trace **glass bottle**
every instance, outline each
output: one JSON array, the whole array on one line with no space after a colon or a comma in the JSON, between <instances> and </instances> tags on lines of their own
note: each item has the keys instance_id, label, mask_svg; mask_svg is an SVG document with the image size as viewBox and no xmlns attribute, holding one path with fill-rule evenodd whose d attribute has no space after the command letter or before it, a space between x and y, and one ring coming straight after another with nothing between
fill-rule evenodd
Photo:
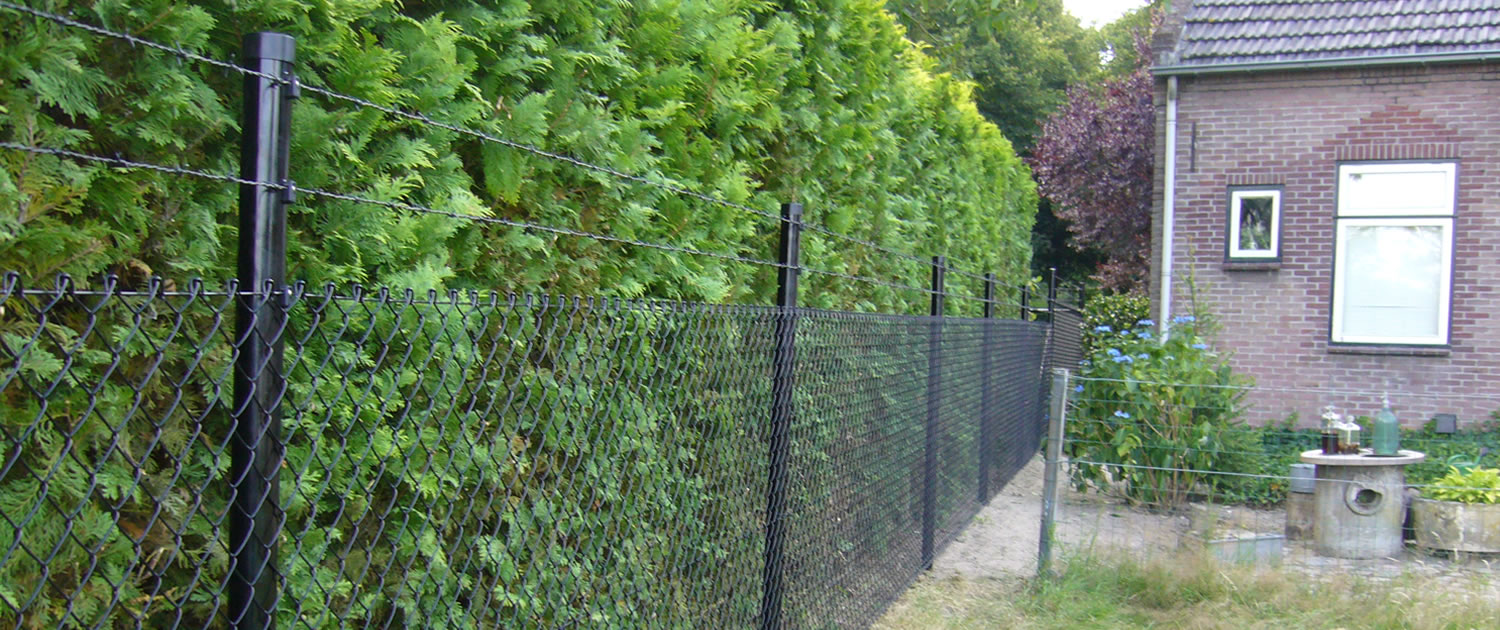
<instances>
[{"instance_id":1,"label":"glass bottle","mask_svg":"<svg viewBox=\"0 0 1500 630\"><path fill-rule=\"evenodd\" d=\"M1326 408L1322 416L1323 422L1321 433L1321 443L1322 453L1326 455L1334 455L1339 453L1338 434L1336 428L1336 424L1340 417L1331 405Z\"/></svg>"},{"instance_id":2,"label":"glass bottle","mask_svg":"<svg viewBox=\"0 0 1500 630\"><path fill-rule=\"evenodd\" d=\"M1399 454L1399 421L1391 409L1388 396L1384 396L1383 401L1383 407L1374 417L1372 429L1372 446L1373 454L1379 456L1394 456Z\"/></svg>"}]
</instances>

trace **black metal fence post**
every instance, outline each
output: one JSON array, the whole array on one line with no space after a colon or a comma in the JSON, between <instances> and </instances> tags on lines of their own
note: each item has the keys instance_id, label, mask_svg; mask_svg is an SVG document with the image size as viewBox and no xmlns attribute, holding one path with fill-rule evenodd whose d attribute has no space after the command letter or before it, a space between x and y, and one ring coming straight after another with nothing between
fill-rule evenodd
<instances>
[{"instance_id":1,"label":"black metal fence post","mask_svg":"<svg viewBox=\"0 0 1500 630\"><path fill-rule=\"evenodd\" d=\"M229 622L238 630L269 630L275 626L277 596L277 545L281 524L277 475L285 452L280 440L280 402L284 392L283 353L284 306L281 299L286 269L285 205L291 200L288 167L290 127L290 99L296 96L293 68L295 40L281 33L260 32L246 35L243 42L244 65L259 74L245 75L240 177L256 184L241 184L239 204L238 287L235 340L238 348L234 378L234 427L229 482L233 500L229 515Z\"/></svg>"},{"instance_id":2,"label":"black metal fence post","mask_svg":"<svg viewBox=\"0 0 1500 630\"><path fill-rule=\"evenodd\" d=\"M930 569L934 559L936 511L936 486L938 439L941 393L941 351L942 319L944 310L946 259L942 256L934 256L932 263L931 300L929 332L927 399L928 414L926 426L924 466L922 540L921 556L923 570Z\"/></svg>"},{"instance_id":3,"label":"black metal fence post","mask_svg":"<svg viewBox=\"0 0 1500 630\"><path fill-rule=\"evenodd\" d=\"M989 272L985 277L984 304L984 330L982 338L981 384L980 438L978 452L978 459L979 476L977 488L977 499L982 505L989 500L989 480L991 472L991 457L994 452L995 440L993 423L994 403L991 382L994 325L996 290L996 276Z\"/></svg>"},{"instance_id":4,"label":"black metal fence post","mask_svg":"<svg viewBox=\"0 0 1500 630\"><path fill-rule=\"evenodd\" d=\"M802 205L797 203L783 204L780 234L777 305L779 309L775 330L776 338L773 363L772 407L768 439L769 452L767 482L767 503L761 615L761 629L778 630L783 627L782 606L784 591L784 552L786 532L786 492L790 443L790 429L795 411L793 394L796 351L795 347Z\"/></svg>"},{"instance_id":5,"label":"black metal fence post","mask_svg":"<svg viewBox=\"0 0 1500 630\"><path fill-rule=\"evenodd\" d=\"M1030 290L1029 286L1022 286L1020 290L1020 295L1019 318L1023 321L1029 321L1029 312Z\"/></svg>"}]
</instances>

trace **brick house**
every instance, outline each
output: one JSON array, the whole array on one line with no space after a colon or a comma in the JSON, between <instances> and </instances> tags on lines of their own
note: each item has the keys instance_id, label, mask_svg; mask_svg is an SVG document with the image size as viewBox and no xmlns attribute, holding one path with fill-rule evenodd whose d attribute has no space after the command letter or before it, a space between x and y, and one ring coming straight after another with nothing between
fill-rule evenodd
<instances>
[{"instance_id":1,"label":"brick house","mask_svg":"<svg viewBox=\"0 0 1500 630\"><path fill-rule=\"evenodd\" d=\"M1257 380L1249 420L1258 424L1298 413L1301 426L1313 426L1326 403L1363 415L1378 410L1380 393L1388 390L1403 425L1419 426L1437 414L1455 414L1461 427L1488 419L1500 406L1500 7L1498 0L1181 0L1153 40L1157 128L1151 283L1153 314L1161 321L1191 312L1193 299L1209 307L1223 325L1216 345L1234 353L1234 367Z\"/></svg>"}]
</instances>

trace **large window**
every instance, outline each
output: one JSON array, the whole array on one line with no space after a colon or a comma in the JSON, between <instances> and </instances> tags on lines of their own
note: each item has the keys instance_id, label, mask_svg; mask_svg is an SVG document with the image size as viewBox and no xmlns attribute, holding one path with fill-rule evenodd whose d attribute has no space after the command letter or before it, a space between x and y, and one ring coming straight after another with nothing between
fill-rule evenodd
<instances>
[{"instance_id":1,"label":"large window","mask_svg":"<svg viewBox=\"0 0 1500 630\"><path fill-rule=\"evenodd\" d=\"M1234 187L1229 190L1229 207L1227 215L1227 226L1226 261L1278 261L1280 253L1281 189L1261 187Z\"/></svg>"},{"instance_id":2,"label":"large window","mask_svg":"<svg viewBox=\"0 0 1500 630\"><path fill-rule=\"evenodd\" d=\"M1362 163L1339 165L1331 341L1338 343L1444 345L1448 339L1456 169L1454 163Z\"/></svg>"}]
</instances>

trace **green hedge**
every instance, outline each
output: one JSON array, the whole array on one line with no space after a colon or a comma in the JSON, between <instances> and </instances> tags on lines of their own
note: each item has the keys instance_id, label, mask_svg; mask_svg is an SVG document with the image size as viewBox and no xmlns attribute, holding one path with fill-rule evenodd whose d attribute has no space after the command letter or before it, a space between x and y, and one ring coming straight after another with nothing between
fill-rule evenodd
<instances>
[{"instance_id":1,"label":"green hedge","mask_svg":"<svg viewBox=\"0 0 1500 630\"><path fill-rule=\"evenodd\" d=\"M543 625L578 620L611 626L681 625L710 601L724 618L746 619L756 611L760 548L723 537L756 529L765 385L765 322L645 311L606 318L598 332L567 316L524 309L508 316L472 306L401 307L399 303L357 314L351 327L294 309L291 334L313 336L292 364L285 483L314 484L283 488L286 594L280 616L323 628L343 622ZM784 200L804 201L811 223L904 251L947 254L954 263L1019 283L1027 267L1035 193L1027 170L1001 135L975 112L969 86L933 71L876 2L766 3L435 3L261 1L189 4L167 1L39 2L28 5L214 57L234 60L243 32L272 29L296 35L301 81L770 211ZM45 578L36 559L18 552L0 564L0 600L27 609L27 624L93 627L107 609L116 621L138 615L146 627L222 621L224 602L213 595L227 568L223 440L229 431L227 320L179 298L172 310L121 300L95 314L65 299L43 329L19 303L0 314L0 333L21 367L0 391L0 429L25 439L0 483L0 512L34 515L23 529L5 528L0 546L60 547ZM292 177L301 186L760 258L773 258L775 222L310 94L294 104ZM375 283L419 291L444 287L766 303L774 292L773 270L306 196L289 212L290 276L313 283ZM0 140L235 173L240 76L0 9ZM237 189L215 182L0 149L0 265L36 285L63 271L90 285L99 273L118 273L125 288L144 288L149 277L228 279L233 273ZM803 259L812 268L923 286L926 266L808 232ZM805 306L925 313L925 294L808 273ZM420 515L427 506L474 496L501 496L511 508ZM503 607L471 608L465 594L477 578ZM376 338L428 354L416 363L395 362ZM833 478L798 487L795 505L829 495ZM368 520L393 509L411 527L371 530ZM507 358L501 375L475 368L487 351ZM831 413L798 420L827 428L845 420ZM329 460L324 446L368 459ZM396 567L378 579L361 572L368 566ZM508 474L498 461L540 472Z\"/></svg>"},{"instance_id":2,"label":"green hedge","mask_svg":"<svg viewBox=\"0 0 1500 630\"><path fill-rule=\"evenodd\" d=\"M260 1L186 4L167 0L82 2L49 0L34 6L220 59L236 60L243 33L272 29L296 36L301 81L772 212L784 201L802 201L812 224L920 255L943 254L972 272L992 271L1015 284L1025 277L1036 197L1028 171L996 128L977 114L969 85L938 73L874 0L775 5L744 0L712 3L543 1L421 3ZM738 252L773 259L775 222L309 93L294 105L293 178L299 185L417 204L466 215L501 217L719 252ZM532 289L712 301L764 301L774 294L772 270L669 252L609 244L306 196L290 213L291 276L314 283L358 281L416 288ZM240 76L4 9L0 18L0 139L144 161L236 172ZM110 270L139 285L145 276L227 278L233 271L236 190L232 185L143 171L125 171L7 150L0 153L0 266L41 282L60 270L85 279ZM924 286L924 267L818 234L808 235L803 257L813 267ZM818 274L806 280L809 306L922 311L922 294Z\"/></svg>"}]
</instances>

